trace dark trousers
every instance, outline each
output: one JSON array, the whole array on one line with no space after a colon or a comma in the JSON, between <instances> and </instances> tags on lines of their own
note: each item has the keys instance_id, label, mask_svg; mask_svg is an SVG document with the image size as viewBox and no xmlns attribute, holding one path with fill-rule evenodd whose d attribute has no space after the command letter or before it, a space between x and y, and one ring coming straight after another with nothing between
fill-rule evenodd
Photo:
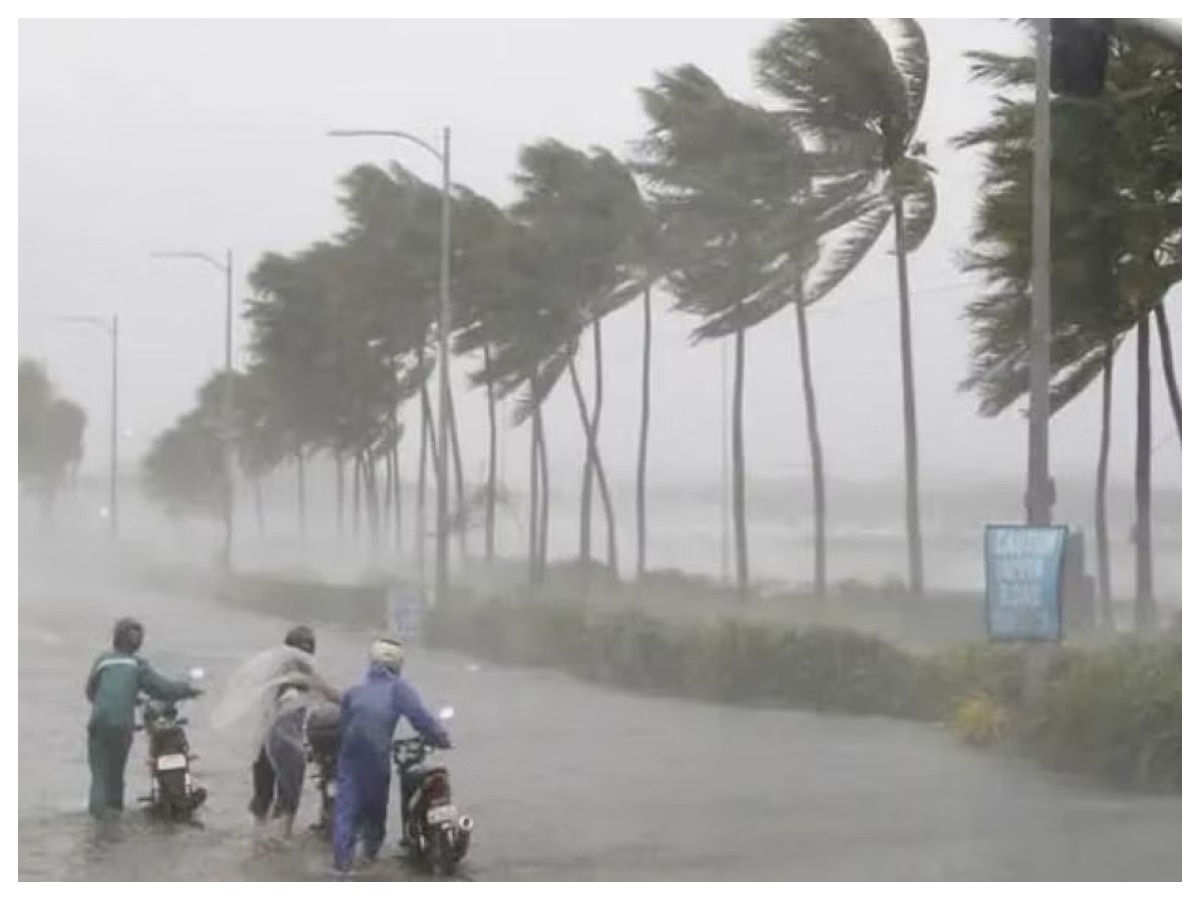
<instances>
[{"instance_id":1,"label":"dark trousers","mask_svg":"<svg viewBox=\"0 0 1200 900\"><path fill-rule=\"evenodd\" d=\"M266 820L274 800L276 781L275 770L268 756L264 745L252 767L253 791L253 797L250 804L250 811L257 820Z\"/></svg>"},{"instance_id":2,"label":"dark trousers","mask_svg":"<svg viewBox=\"0 0 1200 900\"><path fill-rule=\"evenodd\" d=\"M90 725L88 729L88 761L91 777L88 810L94 816L101 816L108 810L119 811L124 808L124 782L125 770L133 736L131 730L125 728Z\"/></svg>"},{"instance_id":3,"label":"dark trousers","mask_svg":"<svg viewBox=\"0 0 1200 900\"><path fill-rule=\"evenodd\" d=\"M299 808L307 759L303 743L304 710L298 709L278 717L269 731L252 769L254 793L250 806L251 813L259 820L265 820L268 816L295 815Z\"/></svg>"}]
</instances>

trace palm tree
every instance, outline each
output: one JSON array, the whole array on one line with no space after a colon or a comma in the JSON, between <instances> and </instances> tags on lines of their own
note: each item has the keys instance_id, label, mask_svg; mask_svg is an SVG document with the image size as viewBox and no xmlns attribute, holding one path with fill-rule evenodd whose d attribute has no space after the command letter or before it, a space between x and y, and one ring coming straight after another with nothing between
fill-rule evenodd
<instances>
[{"instance_id":1,"label":"palm tree","mask_svg":"<svg viewBox=\"0 0 1200 900\"><path fill-rule=\"evenodd\" d=\"M260 533L265 533L266 527L262 488L263 482L284 460L287 451L282 431L273 420L272 400L270 384L261 372L253 369L246 373L235 373L234 393L236 450L241 469L253 484L256 516Z\"/></svg>"},{"instance_id":2,"label":"palm tree","mask_svg":"<svg viewBox=\"0 0 1200 900\"><path fill-rule=\"evenodd\" d=\"M498 398L492 355L493 344L504 325L506 313L529 298L521 295L527 286L518 279L516 248L523 235L500 208L487 199L464 188L458 188L454 215L459 246L464 249L454 256L456 335L455 351L460 357L480 352L483 363L472 379L486 389L489 434L485 512L485 555L489 567L494 563L495 549L497 481Z\"/></svg>"},{"instance_id":3,"label":"palm tree","mask_svg":"<svg viewBox=\"0 0 1200 900\"><path fill-rule=\"evenodd\" d=\"M732 407L733 509L738 594L744 598L749 591L749 553L746 520L743 418L746 330L802 296L804 271L812 262L812 246L799 200L807 191L808 177L802 145L780 117L728 97L711 77L693 65L658 74L654 87L640 91L643 107L651 123L649 136L641 142L635 169L647 179L661 225L661 266L682 309L703 319L694 334L696 340L721 338L732 334L735 342L735 381ZM819 473L820 452L813 455Z\"/></svg>"},{"instance_id":4,"label":"palm tree","mask_svg":"<svg viewBox=\"0 0 1200 900\"><path fill-rule=\"evenodd\" d=\"M822 296L830 283L840 282L875 245L889 221L893 224L899 303L906 476L906 523L910 590L919 595L925 590L919 500L919 464L907 257L923 244L936 216L936 191L923 144L915 140L925 99L929 68L927 46L922 28L914 19L896 19L897 39L890 44L878 28L867 19L796 19L780 27L755 54L758 77L764 89L783 102L793 126L817 152L815 207L828 224L842 223L841 237L828 255L828 268L808 290Z\"/></svg>"},{"instance_id":5,"label":"palm tree","mask_svg":"<svg viewBox=\"0 0 1200 900\"><path fill-rule=\"evenodd\" d=\"M540 246L541 281L560 327L555 340L568 349L567 368L574 386L579 387L575 358L579 332L591 325L596 369L595 399L590 414L581 388L573 391L588 445L581 495L581 561L590 562L591 480L595 474L605 511L608 536L608 566L614 574L617 570L616 523L611 494L599 450L598 433L603 395L603 353L600 327L603 317L631 295L620 290L627 280L624 266L629 227L638 222L643 210L641 196L629 171L611 153L599 148L586 154L551 139L523 148L515 181L522 194L511 214L529 230L530 238Z\"/></svg>"}]
</instances>

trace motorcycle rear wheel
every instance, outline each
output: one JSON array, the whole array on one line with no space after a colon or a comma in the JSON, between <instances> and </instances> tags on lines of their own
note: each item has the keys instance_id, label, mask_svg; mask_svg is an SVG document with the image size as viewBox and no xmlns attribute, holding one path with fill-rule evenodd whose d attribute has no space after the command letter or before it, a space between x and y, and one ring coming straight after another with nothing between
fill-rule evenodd
<instances>
[{"instance_id":1,"label":"motorcycle rear wheel","mask_svg":"<svg viewBox=\"0 0 1200 900\"><path fill-rule=\"evenodd\" d=\"M173 820L182 820L190 817L193 810L187 791L186 774L183 770L158 773L158 806L163 815Z\"/></svg>"},{"instance_id":2,"label":"motorcycle rear wheel","mask_svg":"<svg viewBox=\"0 0 1200 900\"><path fill-rule=\"evenodd\" d=\"M438 877L448 877L453 875L459 861L451 834L445 829L438 829L432 837L429 849L429 864L434 875Z\"/></svg>"}]
</instances>

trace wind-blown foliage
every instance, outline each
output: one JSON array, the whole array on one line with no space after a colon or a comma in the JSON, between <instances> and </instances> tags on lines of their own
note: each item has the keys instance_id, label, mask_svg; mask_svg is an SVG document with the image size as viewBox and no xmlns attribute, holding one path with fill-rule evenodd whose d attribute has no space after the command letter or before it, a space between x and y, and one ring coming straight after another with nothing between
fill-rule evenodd
<instances>
[{"instance_id":1,"label":"wind-blown foliage","mask_svg":"<svg viewBox=\"0 0 1200 900\"><path fill-rule=\"evenodd\" d=\"M783 102L793 127L811 144L817 188L811 206L819 234L825 235L824 264L808 288L809 298L818 299L842 281L870 252L889 223L893 225L900 313L900 344L906 468L906 518L910 590L919 595L925 589L919 501L918 441L907 256L921 247L936 219L937 199L932 167L925 161L925 145L916 139L928 87L929 63L924 31L914 19L893 20L898 34L890 45L878 28L867 19L795 19L778 29L755 55L759 81L768 92Z\"/></svg>"},{"instance_id":2,"label":"wind-blown foliage","mask_svg":"<svg viewBox=\"0 0 1200 900\"><path fill-rule=\"evenodd\" d=\"M85 412L74 402L58 395L43 366L31 359L22 358L19 363L18 392L18 476L21 487L38 496L48 512L66 481L73 476L82 458L84 446L83 440L87 419Z\"/></svg>"}]
</instances>

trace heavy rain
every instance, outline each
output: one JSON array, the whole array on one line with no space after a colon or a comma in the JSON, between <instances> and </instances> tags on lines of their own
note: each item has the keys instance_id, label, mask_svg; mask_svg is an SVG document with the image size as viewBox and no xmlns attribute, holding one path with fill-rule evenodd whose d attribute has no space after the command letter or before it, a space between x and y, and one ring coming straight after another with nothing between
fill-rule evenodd
<instances>
[{"instance_id":1,"label":"heavy rain","mask_svg":"<svg viewBox=\"0 0 1200 900\"><path fill-rule=\"evenodd\" d=\"M798 19L22 20L18 29L19 600L18 871L19 880L926 881L1172 881L1182 879L1181 20Z\"/></svg>"}]
</instances>

